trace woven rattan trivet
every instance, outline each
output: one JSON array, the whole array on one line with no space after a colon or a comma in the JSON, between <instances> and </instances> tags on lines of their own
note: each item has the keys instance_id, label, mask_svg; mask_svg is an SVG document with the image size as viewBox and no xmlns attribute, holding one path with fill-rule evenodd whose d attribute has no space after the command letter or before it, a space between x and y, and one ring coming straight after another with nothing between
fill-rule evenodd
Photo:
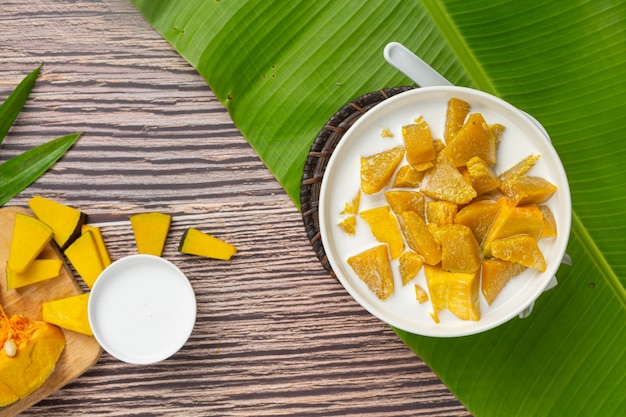
<instances>
[{"instance_id":1,"label":"woven rattan trivet","mask_svg":"<svg viewBox=\"0 0 626 417\"><path fill-rule=\"evenodd\" d=\"M331 117L319 134L310 149L304 169L301 186L301 194L300 198L302 215L306 232L316 254L325 269L334 277L336 277L329 263L321 240L318 215L319 197L322 179L329 160L334 150L348 129L362 116L369 110L381 102L399 93L415 88L410 86L384 89L366 94L347 104Z\"/></svg>"}]
</instances>

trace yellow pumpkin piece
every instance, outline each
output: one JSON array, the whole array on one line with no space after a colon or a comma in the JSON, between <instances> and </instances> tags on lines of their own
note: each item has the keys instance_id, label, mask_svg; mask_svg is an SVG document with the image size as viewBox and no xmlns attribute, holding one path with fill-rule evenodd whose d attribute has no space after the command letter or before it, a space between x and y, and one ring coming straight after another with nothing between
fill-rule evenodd
<instances>
[{"instance_id":1,"label":"yellow pumpkin piece","mask_svg":"<svg viewBox=\"0 0 626 417\"><path fill-rule=\"evenodd\" d=\"M65 255L89 288L93 287L96 280L104 269L104 267L97 244L91 231L86 231L69 246L65 251Z\"/></svg>"},{"instance_id":2,"label":"yellow pumpkin piece","mask_svg":"<svg viewBox=\"0 0 626 417\"><path fill-rule=\"evenodd\" d=\"M452 141L447 143L446 147L442 152L454 167L465 166L471 158L477 156L489 164L496 164L496 144L495 139L483 117L480 113L475 113L469 115L463 127L457 132Z\"/></svg>"},{"instance_id":3,"label":"yellow pumpkin piece","mask_svg":"<svg viewBox=\"0 0 626 417\"><path fill-rule=\"evenodd\" d=\"M557 190L556 186L544 178L533 176L522 175L510 180L501 187L504 194L507 196L518 205L539 204L547 202Z\"/></svg>"},{"instance_id":4,"label":"yellow pumpkin piece","mask_svg":"<svg viewBox=\"0 0 626 417\"><path fill-rule=\"evenodd\" d=\"M534 205L524 206L517 206L506 197L501 197L497 201L500 207L482 243L483 254L488 257L491 257L491 245L494 240L505 238L520 234L527 234L536 240L540 237L543 224L543 215L539 209Z\"/></svg>"},{"instance_id":5,"label":"yellow pumpkin piece","mask_svg":"<svg viewBox=\"0 0 626 417\"><path fill-rule=\"evenodd\" d=\"M49 301L42 303L42 312L44 321L58 326L62 328L90 336L93 336L88 317L88 308L89 292L60 299Z\"/></svg>"},{"instance_id":6,"label":"yellow pumpkin piece","mask_svg":"<svg viewBox=\"0 0 626 417\"><path fill-rule=\"evenodd\" d=\"M419 185L424 174L424 171L419 171L415 170L412 166L407 164L400 167L397 172L392 185L394 187L403 188L417 188Z\"/></svg>"},{"instance_id":7,"label":"yellow pumpkin piece","mask_svg":"<svg viewBox=\"0 0 626 417\"><path fill-rule=\"evenodd\" d=\"M389 247L391 259L397 259L402 253L404 249L404 241L397 221L389 206L382 206L366 210L360 213L361 218L368 224L374 236L379 242L386 243Z\"/></svg>"},{"instance_id":8,"label":"yellow pumpkin piece","mask_svg":"<svg viewBox=\"0 0 626 417\"><path fill-rule=\"evenodd\" d=\"M348 258L347 262L358 276L379 299L384 300L388 298L394 291L394 284L393 277L390 265L387 246L383 245L379 245L353 256Z\"/></svg>"},{"instance_id":9,"label":"yellow pumpkin piece","mask_svg":"<svg viewBox=\"0 0 626 417\"><path fill-rule=\"evenodd\" d=\"M430 299L429 298L428 294L424 288L417 284L415 284L415 286L416 300L421 304L426 302Z\"/></svg>"},{"instance_id":10,"label":"yellow pumpkin piece","mask_svg":"<svg viewBox=\"0 0 626 417\"><path fill-rule=\"evenodd\" d=\"M14 315L8 318L0 306L0 407L6 406L27 396L41 386L51 374L65 346L65 338L63 332L57 326L18 315ZM7 340L15 348L15 352L7 352Z\"/></svg>"},{"instance_id":11,"label":"yellow pumpkin piece","mask_svg":"<svg viewBox=\"0 0 626 417\"><path fill-rule=\"evenodd\" d=\"M37 257L51 240L53 236L53 232L51 228L39 220L30 216L17 213L15 216L8 260L8 269L20 273L24 272Z\"/></svg>"},{"instance_id":12,"label":"yellow pumpkin piece","mask_svg":"<svg viewBox=\"0 0 626 417\"><path fill-rule=\"evenodd\" d=\"M434 147L436 155L438 155L445 147L445 143L443 140L439 139L434 139L433 142Z\"/></svg>"},{"instance_id":13,"label":"yellow pumpkin piece","mask_svg":"<svg viewBox=\"0 0 626 417\"><path fill-rule=\"evenodd\" d=\"M438 227L435 236L441 248L441 267L444 271L459 273L472 273L479 270L482 260L480 248L470 228L460 224L449 224Z\"/></svg>"},{"instance_id":14,"label":"yellow pumpkin piece","mask_svg":"<svg viewBox=\"0 0 626 417\"><path fill-rule=\"evenodd\" d=\"M137 249L139 254L148 254L156 256L161 256L169 230L171 222L171 215L155 212L150 213L142 213L130 216L130 220L135 238Z\"/></svg>"},{"instance_id":15,"label":"yellow pumpkin piece","mask_svg":"<svg viewBox=\"0 0 626 417\"><path fill-rule=\"evenodd\" d=\"M536 162L540 157L540 155L533 155L531 154L516 164L499 175L501 186L505 187L508 183L516 178L525 174L534 166Z\"/></svg>"},{"instance_id":16,"label":"yellow pumpkin piece","mask_svg":"<svg viewBox=\"0 0 626 417\"><path fill-rule=\"evenodd\" d=\"M35 259L24 272L16 272L8 268L6 270L7 290L18 288L57 277L60 273L63 261L59 259Z\"/></svg>"},{"instance_id":17,"label":"yellow pumpkin piece","mask_svg":"<svg viewBox=\"0 0 626 417\"><path fill-rule=\"evenodd\" d=\"M344 231L346 233L349 235L355 235L356 231L356 216L352 214L350 214L340 221L338 224Z\"/></svg>"},{"instance_id":18,"label":"yellow pumpkin piece","mask_svg":"<svg viewBox=\"0 0 626 417\"><path fill-rule=\"evenodd\" d=\"M424 171L432 166L436 156L433 140L430 128L423 119L413 124L402 126L402 133L406 150L407 161L412 167L418 171Z\"/></svg>"},{"instance_id":19,"label":"yellow pumpkin piece","mask_svg":"<svg viewBox=\"0 0 626 417\"><path fill-rule=\"evenodd\" d=\"M90 225L82 225L81 230L81 234L87 231L91 231L94 238L98 247L101 259L105 268L111 264L111 259L107 248L101 231L99 227L94 226Z\"/></svg>"},{"instance_id":20,"label":"yellow pumpkin piece","mask_svg":"<svg viewBox=\"0 0 626 417\"><path fill-rule=\"evenodd\" d=\"M496 123L489 126L489 129L494 137L494 138L496 142L496 148L498 147L501 140L502 134L503 134L505 130L505 126L501 124Z\"/></svg>"},{"instance_id":21,"label":"yellow pumpkin piece","mask_svg":"<svg viewBox=\"0 0 626 417\"><path fill-rule=\"evenodd\" d=\"M476 190L477 194L480 195L496 190L500 185L500 181L493 167L479 157L472 157L467 163L467 170L472 187Z\"/></svg>"},{"instance_id":22,"label":"yellow pumpkin piece","mask_svg":"<svg viewBox=\"0 0 626 417\"><path fill-rule=\"evenodd\" d=\"M557 237L557 227L556 220L552 212L548 206L542 205L537 207L543 213L543 226L540 238L546 238Z\"/></svg>"},{"instance_id":23,"label":"yellow pumpkin piece","mask_svg":"<svg viewBox=\"0 0 626 417\"><path fill-rule=\"evenodd\" d=\"M400 256L399 261L399 268L402 284L405 285L415 278L422 267L424 262L424 257L411 250L407 250Z\"/></svg>"},{"instance_id":24,"label":"yellow pumpkin piece","mask_svg":"<svg viewBox=\"0 0 626 417\"><path fill-rule=\"evenodd\" d=\"M456 214L454 222L469 227L472 231L478 243L483 242L484 238L501 206L495 200L478 200L464 207Z\"/></svg>"},{"instance_id":25,"label":"yellow pumpkin piece","mask_svg":"<svg viewBox=\"0 0 626 417\"><path fill-rule=\"evenodd\" d=\"M428 201L426 204L426 218L429 223L435 224L439 226L453 223L459 207L455 204L447 201Z\"/></svg>"},{"instance_id":26,"label":"yellow pumpkin piece","mask_svg":"<svg viewBox=\"0 0 626 417\"><path fill-rule=\"evenodd\" d=\"M189 228L183 233L178 250L183 253L215 259L228 260L237 252L237 248L233 245L220 239L198 230L194 228Z\"/></svg>"},{"instance_id":27,"label":"yellow pumpkin piece","mask_svg":"<svg viewBox=\"0 0 626 417\"><path fill-rule=\"evenodd\" d=\"M411 249L424 257L424 263L431 265L437 265L441 260L441 251L439 246L432 234L428 226L422 218L416 213L412 211L406 211L401 214L400 228L407 244Z\"/></svg>"},{"instance_id":28,"label":"yellow pumpkin piece","mask_svg":"<svg viewBox=\"0 0 626 417\"><path fill-rule=\"evenodd\" d=\"M415 211L420 217L424 218L425 206L425 199L424 195L416 191L400 190L392 190L384 193L385 198L392 211L399 217L406 211Z\"/></svg>"},{"instance_id":29,"label":"yellow pumpkin piece","mask_svg":"<svg viewBox=\"0 0 626 417\"><path fill-rule=\"evenodd\" d=\"M361 189L366 194L373 194L379 191L388 184L396 169L404 157L405 149L399 146L376 154L360 158L360 167Z\"/></svg>"},{"instance_id":30,"label":"yellow pumpkin piece","mask_svg":"<svg viewBox=\"0 0 626 417\"><path fill-rule=\"evenodd\" d=\"M495 240L491 243L491 253L493 257L504 260L518 263L524 266L536 269L542 272L546 271L546 264L545 259L538 245L536 238L526 234L520 234Z\"/></svg>"},{"instance_id":31,"label":"yellow pumpkin piece","mask_svg":"<svg viewBox=\"0 0 626 417\"><path fill-rule=\"evenodd\" d=\"M37 195L29 200L28 205L35 214L37 218L49 226L54 232L53 239L63 251L81 234L81 226L86 222L87 216L78 209L57 202Z\"/></svg>"},{"instance_id":32,"label":"yellow pumpkin piece","mask_svg":"<svg viewBox=\"0 0 626 417\"><path fill-rule=\"evenodd\" d=\"M361 195L361 191L359 190L358 189L357 193L351 202L346 202L344 208L344 210L339 214L357 214L359 209Z\"/></svg>"},{"instance_id":33,"label":"yellow pumpkin piece","mask_svg":"<svg viewBox=\"0 0 626 417\"><path fill-rule=\"evenodd\" d=\"M446 114L444 136L444 140L449 143L463 126L470 110L470 104L458 98L451 98L448 102Z\"/></svg>"},{"instance_id":34,"label":"yellow pumpkin piece","mask_svg":"<svg viewBox=\"0 0 626 417\"><path fill-rule=\"evenodd\" d=\"M462 175L458 169L453 166L442 153L437 158L434 167L428 170L423 177L420 190L423 194L433 199L449 201L456 204L466 204L476 197L477 193L473 188L468 180Z\"/></svg>"},{"instance_id":35,"label":"yellow pumpkin piece","mask_svg":"<svg viewBox=\"0 0 626 417\"><path fill-rule=\"evenodd\" d=\"M511 279L518 275L526 269L526 267L520 264L495 258L490 259L485 259L482 264L481 283L481 291L486 300L489 305L493 303L502 290Z\"/></svg>"},{"instance_id":36,"label":"yellow pumpkin piece","mask_svg":"<svg viewBox=\"0 0 626 417\"><path fill-rule=\"evenodd\" d=\"M432 319L439 324L439 313L446 308L461 320L471 320L478 321L481 315L480 308L480 303L478 295L480 283L480 269L472 273L456 273L445 271L439 266L424 265L426 278L433 308Z\"/></svg>"}]
</instances>

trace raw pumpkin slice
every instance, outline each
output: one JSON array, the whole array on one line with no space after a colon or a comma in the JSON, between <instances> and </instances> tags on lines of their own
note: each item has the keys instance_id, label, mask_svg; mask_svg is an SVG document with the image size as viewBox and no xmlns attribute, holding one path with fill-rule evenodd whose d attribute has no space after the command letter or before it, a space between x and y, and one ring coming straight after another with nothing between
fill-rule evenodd
<instances>
[{"instance_id":1,"label":"raw pumpkin slice","mask_svg":"<svg viewBox=\"0 0 626 417\"><path fill-rule=\"evenodd\" d=\"M96 280L104 269L103 263L101 259L99 249L91 231L86 231L69 246L65 251L65 255L89 288L93 287Z\"/></svg>"},{"instance_id":2,"label":"raw pumpkin slice","mask_svg":"<svg viewBox=\"0 0 626 417\"><path fill-rule=\"evenodd\" d=\"M16 272L8 268L6 270L7 290L23 287L35 283L39 282L59 276L63 262L61 259L35 259L24 272Z\"/></svg>"},{"instance_id":3,"label":"raw pumpkin slice","mask_svg":"<svg viewBox=\"0 0 626 417\"><path fill-rule=\"evenodd\" d=\"M460 319L478 321L481 315L480 308L480 303L478 295L480 282L480 269L472 273L456 273L445 271L439 266L424 265L425 273L433 309L431 316L435 322L439 323L439 314L442 310L447 309Z\"/></svg>"},{"instance_id":4,"label":"raw pumpkin slice","mask_svg":"<svg viewBox=\"0 0 626 417\"><path fill-rule=\"evenodd\" d=\"M489 164L496 164L496 143L495 139L481 113L473 113L468 116L467 120L463 126L454 136L451 142L447 143L446 147L442 152L454 167L466 166L467 162L476 155Z\"/></svg>"},{"instance_id":5,"label":"raw pumpkin slice","mask_svg":"<svg viewBox=\"0 0 626 417\"><path fill-rule=\"evenodd\" d=\"M406 157L409 164L417 171L423 171L433 166L436 155L431 131L427 123L422 119L413 124L402 126L402 133L406 150Z\"/></svg>"},{"instance_id":6,"label":"raw pumpkin slice","mask_svg":"<svg viewBox=\"0 0 626 417\"><path fill-rule=\"evenodd\" d=\"M491 243L491 250L493 257L504 260L518 263L524 266L536 269L542 272L546 271L546 264L545 259L539 247L535 238L526 234L521 234L495 240Z\"/></svg>"},{"instance_id":7,"label":"raw pumpkin slice","mask_svg":"<svg viewBox=\"0 0 626 417\"><path fill-rule=\"evenodd\" d=\"M423 256L426 264L435 265L441 261L441 251L428 226L422 218L416 213L412 211L404 211L400 218L400 225L402 233L409 247L414 251Z\"/></svg>"},{"instance_id":8,"label":"raw pumpkin slice","mask_svg":"<svg viewBox=\"0 0 626 417\"><path fill-rule=\"evenodd\" d=\"M37 195L32 198L28 203L29 206L36 216L40 220L49 226L54 232L53 239L63 251L81 234L81 227L86 221L87 216L78 209L71 207Z\"/></svg>"},{"instance_id":9,"label":"raw pumpkin slice","mask_svg":"<svg viewBox=\"0 0 626 417\"><path fill-rule=\"evenodd\" d=\"M17 213L15 217L8 261L8 269L20 273L24 272L52 239L53 233L52 229L41 221L33 217Z\"/></svg>"},{"instance_id":10,"label":"raw pumpkin slice","mask_svg":"<svg viewBox=\"0 0 626 417\"><path fill-rule=\"evenodd\" d=\"M393 190L391 191L387 191L383 194L386 200L394 214L399 217L406 211L413 211L423 218L424 218L425 208L425 199L424 195L416 191L402 190Z\"/></svg>"},{"instance_id":11,"label":"raw pumpkin slice","mask_svg":"<svg viewBox=\"0 0 626 417\"><path fill-rule=\"evenodd\" d=\"M100 255L103 265L105 268L111 264L111 259L107 248L100 228L95 226L89 225L82 225L81 234L87 231L91 231L92 234L96 242Z\"/></svg>"},{"instance_id":12,"label":"raw pumpkin slice","mask_svg":"<svg viewBox=\"0 0 626 417\"><path fill-rule=\"evenodd\" d=\"M130 216L131 223L138 251L141 254L148 254L156 256L161 256L169 230L171 222L171 216L166 214L155 212L150 213L142 213Z\"/></svg>"},{"instance_id":13,"label":"raw pumpkin slice","mask_svg":"<svg viewBox=\"0 0 626 417\"><path fill-rule=\"evenodd\" d=\"M436 231L435 236L441 247L441 267L444 271L459 273L472 273L480 269L482 260L480 248L470 228L460 224L449 224L438 227Z\"/></svg>"},{"instance_id":14,"label":"raw pumpkin slice","mask_svg":"<svg viewBox=\"0 0 626 417\"><path fill-rule=\"evenodd\" d=\"M404 157L405 151L404 147L397 147L372 155L360 158L360 169L361 189L366 194L373 194L379 191L388 184L396 169Z\"/></svg>"},{"instance_id":15,"label":"raw pumpkin slice","mask_svg":"<svg viewBox=\"0 0 626 417\"><path fill-rule=\"evenodd\" d=\"M381 206L360 212L361 217L368 224L374 236L379 242L386 243L389 247L391 259L397 259L402 253L404 249L404 243L397 219L388 206Z\"/></svg>"},{"instance_id":16,"label":"raw pumpkin slice","mask_svg":"<svg viewBox=\"0 0 626 417\"><path fill-rule=\"evenodd\" d=\"M457 98L451 98L448 102L446 115L444 135L444 139L448 144L453 139L457 132L461 129L470 110L470 105L466 102Z\"/></svg>"},{"instance_id":17,"label":"raw pumpkin slice","mask_svg":"<svg viewBox=\"0 0 626 417\"><path fill-rule=\"evenodd\" d=\"M415 278L422 267L424 263L424 257L411 250L407 250L400 256L399 261L399 269L401 277L402 284L405 285Z\"/></svg>"},{"instance_id":18,"label":"raw pumpkin slice","mask_svg":"<svg viewBox=\"0 0 626 417\"><path fill-rule=\"evenodd\" d=\"M60 299L49 301L42 303L42 312L44 321L58 326L62 328L90 336L93 335L88 318L88 308L89 292Z\"/></svg>"},{"instance_id":19,"label":"raw pumpkin slice","mask_svg":"<svg viewBox=\"0 0 626 417\"><path fill-rule=\"evenodd\" d=\"M510 280L524 271L526 267L518 263L511 262L495 258L490 259L485 259L482 264L481 285L481 291L488 304L491 305Z\"/></svg>"},{"instance_id":20,"label":"raw pumpkin slice","mask_svg":"<svg viewBox=\"0 0 626 417\"><path fill-rule=\"evenodd\" d=\"M426 171L422 181L420 191L425 195L433 199L449 201L458 204L467 204L478 195L469 182L458 169L453 166L443 154L443 151L437 158L434 167Z\"/></svg>"},{"instance_id":21,"label":"raw pumpkin slice","mask_svg":"<svg viewBox=\"0 0 626 417\"><path fill-rule=\"evenodd\" d=\"M229 260L237 251L235 246L220 239L198 230L194 228L189 228L183 233L178 250L183 253L221 260Z\"/></svg>"},{"instance_id":22,"label":"raw pumpkin slice","mask_svg":"<svg viewBox=\"0 0 626 417\"><path fill-rule=\"evenodd\" d=\"M8 318L0 306L0 407L8 405L28 395L42 385L52 372L65 346L65 338L63 332L57 326L18 315L14 315Z\"/></svg>"},{"instance_id":23,"label":"raw pumpkin slice","mask_svg":"<svg viewBox=\"0 0 626 417\"><path fill-rule=\"evenodd\" d=\"M394 291L394 284L393 277L390 265L387 246L382 244L348 258L347 262L358 276L379 299L384 300L388 298Z\"/></svg>"}]
</instances>

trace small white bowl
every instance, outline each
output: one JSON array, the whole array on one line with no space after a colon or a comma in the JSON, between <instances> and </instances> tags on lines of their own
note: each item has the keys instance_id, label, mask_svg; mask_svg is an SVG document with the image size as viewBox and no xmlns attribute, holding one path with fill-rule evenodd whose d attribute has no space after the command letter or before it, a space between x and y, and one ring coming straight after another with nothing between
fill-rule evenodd
<instances>
[{"instance_id":1,"label":"small white bowl","mask_svg":"<svg viewBox=\"0 0 626 417\"><path fill-rule=\"evenodd\" d=\"M550 284L565 255L571 224L571 203L568 181L561 161L544 129L534 119L503 100L478 90L453 86L436 86L419 88L401 93L386 100L364 114L345 134L330 158L322 182L320 193L319 216L321 239L330 264L339 280L356 301L372 314L391 325L407 332L434 337L454 337L479 333L497 326L517 316L529 307ZM422 116L429 125L434 138L443 138L447 102L454 97L470 103L472 113L480 111L489 124L500 123L506 126L497 155L496 172L501 173L530 154L541 154L540 158L528 174L546 178L559 188L547 204L556 217L558 237L553 239L542 239L539 243L547 262L547 270L542 273L530 268L509 282L494 303L488 305L480 293L482 318L478 321L463 321L444 311L440 314L441 323L435 323L431 317L432 307L430 302L419 304L415 299L414 284L403 286L399 279L397 260L392 261L392 268L395 272L395 292L385 302L378 299L348 265L346 259L379 243L373 237L367 225L357 216L357 236L349 236L337 225L344 217L340 213L360 188L360 157L370 155L403 144L401 127ZM373 195L361 195L361 210L387 204L382 192ZM414 282L427 289L425 276L422 270ZM393 137L381 137L382 129L390 130Z\"/></svg>"},{"instance_id":2,"label":"small white bowl","mask_svg":"<svg viewBox=\"0 0 626 417\"><path fill-rule=\"evenodd\" d=\"M119 360L134 364L149 364L158 362L166 359L178 351L186 343L195 325L196 313L196 301L193 289L187 278L174 264L160 257L139 254L128 256L115 261L102 272L91 290L88 307L89 322L95 337L104 350Z\"/></svg>"}]
</instances>

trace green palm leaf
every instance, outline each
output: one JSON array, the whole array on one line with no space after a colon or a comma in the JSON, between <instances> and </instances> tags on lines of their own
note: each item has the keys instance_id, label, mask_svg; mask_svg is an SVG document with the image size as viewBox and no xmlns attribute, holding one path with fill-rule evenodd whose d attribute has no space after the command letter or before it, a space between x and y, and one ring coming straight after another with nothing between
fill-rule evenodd
<instances>
[{"instance_id":1,"label":"green palm leaf","mask_svg":"<svg viewBox=\"0 0 626 417\"><path fill-rule=\"evenodd\" d=\"M367 92L411 82L384 63L382 52L384 45L392 40L405 44L455 84L475 87L496 94L535 116L550 133L569 175L574 211L572 235L568 250L574 265L560 268L558 287L541 296L530 318L512 321L487 333L458 339L430 339L398 331L399 336L425 360L476 416L621 415L626 407L626 308L626 256L626 184L623 180L626 85L623 81L626 58L626 3L606 0L561 0L538 2L459 0L295 1L279 3L256 0L229 2L209 0L131 0L147 19L203 76L230 113L237 126L298 205L300 180L310 144L329 117L342 105Z\"/></svg>"},{"instance_id":2,"label":"green palm leaf","mask_svg":"<svg viewBox=\"0 0 626 417\"><path fill-rule=\"evenodd\" d=\"M0 142L1 144L26 102L40 72L42 65L40 65L25 77L9 96L0 106Z\"/></svg>"}]
</instances>

